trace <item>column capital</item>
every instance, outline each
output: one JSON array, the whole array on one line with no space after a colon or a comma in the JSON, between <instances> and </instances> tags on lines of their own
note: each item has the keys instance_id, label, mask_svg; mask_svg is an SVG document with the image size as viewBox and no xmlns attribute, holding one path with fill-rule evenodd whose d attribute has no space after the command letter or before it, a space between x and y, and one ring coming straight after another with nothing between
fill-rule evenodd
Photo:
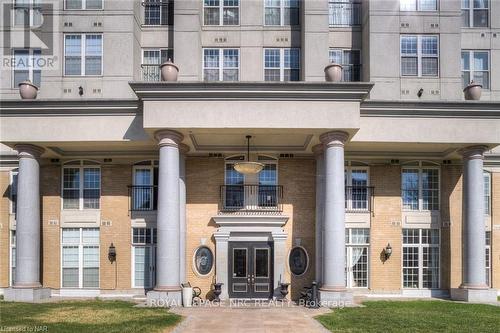
<instances>
[{"instance_id":1,"label":"column capital","mask_svg":"<svg viewBox=\"0 0 500 333\"><path fill-rule=\"evenodd\" d=\"M471 146L460 149L458 152L462 155L463 159L483 159L484 157L484 152L490 149L486 146L482 145L474 145L476 146Z\"/></svg>"},{"instance_id":2,"label":"column capital","mask_svg":"<svg viewBox=\"0 0 500 333\"><path fill-rule=\"evenodd\" d=\"M185 154L189 152L190 151L190 147L188 145L181 143L179 145L179 150L181 154Z\"/></svg>"},{"instance_id":3,"label":"column capital","mask_svg":"<svg viewBox=\"0 0 500 333\"><path fill-rule=\"evenodd\" d=\"M330 131L332 132L327 132L320 135L320 141L324 144L324 148L337 146L338 147L343 147L346 142L347 142L349 138L349 134L345 132L341 131Z\"/></svg>"},{"instance_id":4,"label":"column capital","mask_svg":"<svg viewBox=\"0 0 500 333\"><path fill-rule=\"evenodd\" d=\"M35 145L27 144L16 144L14 148L18 153L18 157L21 158L29 158L38 159L45 151L45 149L41 147Z\"/></svg>"},{"instance_id":5,"label":"column capital","mask_svg":"<svg viewBox=\"0 0 500 333\"><path fill-rule=\"evenodd\" d=\"M155 133L155 137L160 147L167 146L169 146L179 148L180 143L183 141L184 137L182 134L176 131L165 129L167 130L160 130L156 132Z\"/></svg>"},{"instance_id":6,"label":"column capital","mask_svg":"<svg viewBox=\"0 0 500 333\"><path fill-rule=\"evenodd\" d=\"M320 143L312 147L312 151L316 157L321 156L324 152L324 145Z\"/></svg>"}]
</instances>

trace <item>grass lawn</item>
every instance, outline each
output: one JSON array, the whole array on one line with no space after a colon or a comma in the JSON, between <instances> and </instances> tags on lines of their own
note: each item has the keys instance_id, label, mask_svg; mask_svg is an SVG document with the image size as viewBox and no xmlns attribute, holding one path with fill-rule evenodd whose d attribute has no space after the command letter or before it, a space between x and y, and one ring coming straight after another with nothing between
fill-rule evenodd
<instances>
[{"instance_id":1,"label":"grass lawn","mask_svg":"<svg viewBox=\"0 0 500 333\"><path fill-rule=\"evenodd\" d=\"M363 303L366 307L335 309L330 313L316 317L325 327L333 332L500 332L500 307L486 305L457 303L444 301L368 301Z\"/></svg>"},{"instance_id":2,"label":"grass lawn","mask_svg":"<svg viewBox=\"0 0 500 333\"><path fill-rule=\"evenodd\" d=\"M0 300L0 327L11 331L36 332L35 327L46 327L45 332L56 333L66 333L70 332L87 333L97 333L101 332L112 333L151 332L164 332L176 325L181 320L180 316L170 313L165 308L140 308L134 307L135 303L120 301L70 301L36 304L4 302Z\"/></svg>"}]
</instances>

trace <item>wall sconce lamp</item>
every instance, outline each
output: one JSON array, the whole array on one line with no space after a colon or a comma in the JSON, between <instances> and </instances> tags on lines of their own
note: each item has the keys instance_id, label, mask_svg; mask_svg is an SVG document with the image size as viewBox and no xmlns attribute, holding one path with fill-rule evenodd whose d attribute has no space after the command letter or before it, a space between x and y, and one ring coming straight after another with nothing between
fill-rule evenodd
<instances>
[{"instance_id":1,"label":"wall sconce lamp","mask_svg":"<svg viewBox=\"0 0 500 333\"><path fill-rule=\"evenodd\" d=\"M417 96L420 98L423 94L424 91L423 88L420 88L418 92L417 91Z\"/></svg>"},{"instance_id":2,"label":"wall sconce lamp","mask_svg":"<svg viewBox=\"0 0 500 333\"><path fill-rule=\"evenodd\" d=\"M385 260L388 260L390 257L392 253L392 248L390 244L391 243L388 243L384 250Z\"/></svg>"},{"instance_id":3,"label":"wall sconce lamp","mask_svg":"<svg viewBox=\"0 0 500 333\"><path fill-rule=\"evenodd\" d=\"M116 249L113 243L110 244L108 251L108 258L110 262L112 262L116 261Z\"/></svg>"}]
</instances>

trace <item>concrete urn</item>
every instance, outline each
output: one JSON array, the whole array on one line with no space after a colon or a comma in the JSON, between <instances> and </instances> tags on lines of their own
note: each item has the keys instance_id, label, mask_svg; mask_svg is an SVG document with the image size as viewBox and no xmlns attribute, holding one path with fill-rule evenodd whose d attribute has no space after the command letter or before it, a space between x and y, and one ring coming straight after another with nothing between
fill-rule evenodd
<instances>
[{"instance_id":1,"label":"concrete urn","mask_svg":"<svg viewBox=\"0 0 500 333\"><path fill-rule=\"evenodd\" d=\"M469 85L468 85L463 89L464 95L465 100L480 100L482 89L482 85L474 83L474 81L471 81Z\"/></svg>"},{"instance_id":2,"label":"concrete urn","mask_svg":"<svg viewBox=\"0 0 500 333\"><path fill-rule=\"evenodd\" d=\"M177 65L174 64L171 60L172 59L167 59L169 60L160 65L162 81L166 81L170 82L177 81L179 69Z\"/></svg>"},{"instance_id":3,"label":"concrete urn","mask_svg":"<svg viewBox=\"0 0 500 333\"><path fill-rule=\"evenodd\" d=\"M25 81L24 81L19 84L19 92L22 99L36 99L38 91L39 88L30 81L29 80Z\"/></svg>"},{"instance_id":4,"label":"concrete urn","mask_svg":"<svg viewBox=\"0 0 500 333\"><path fill-rule=\"evenodd\" d=\"M328 65L327 65L324 70L325 74L325 80L328 82L341 82L342 80L342 67L340 64L332 63Z\"/></svg>"}]
</instances>

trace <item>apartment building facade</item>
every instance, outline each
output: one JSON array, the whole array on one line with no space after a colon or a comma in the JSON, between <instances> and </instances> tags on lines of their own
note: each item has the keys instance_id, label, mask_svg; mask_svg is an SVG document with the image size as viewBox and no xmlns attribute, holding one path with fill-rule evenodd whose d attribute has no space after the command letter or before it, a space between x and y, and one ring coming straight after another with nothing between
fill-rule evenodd
<instances>
[{"instance_id":1,"label":"apartment building facade","mask_svg":"<svg viewBox=\"0 0 500 333\"><path fill-rule=\"evenodd\" d=\"M500 1L418 0L357 1L345 0L143 0L13 1L2 1L3 63L0 82L1 197L0 212L0 285L7 299L35 301L50 296L146 295L150 305L159 299L179 301L182 282L201 288L203 298L213 299L215 286L221 285L221 298L281 298L283 285L289 283L290 298L297 299L304 288L317 281L323 301L351 300L353 295L450 296L454 299L487 302L495 301L500 278L500 138ZM178 82L161 82L160 65L171 58L179 68ZM21 101L17 85L27 79L39 86L38 99ZM325 82L324 67L333 62L343 65L343 82ZM481 101L464 101L463 88L471 81L482 84Z\"/></svg>"}]
</instances>

